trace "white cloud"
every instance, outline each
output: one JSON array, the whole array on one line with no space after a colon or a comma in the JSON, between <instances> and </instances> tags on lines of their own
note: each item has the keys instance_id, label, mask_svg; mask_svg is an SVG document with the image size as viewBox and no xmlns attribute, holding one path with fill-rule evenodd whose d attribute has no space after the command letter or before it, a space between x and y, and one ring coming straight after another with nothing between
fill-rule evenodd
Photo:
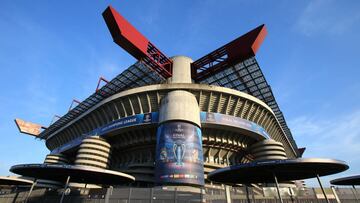
<instances>
[{"instance_id":1,"label":"white cloud","mask_svg":"<svg viewBox=\"0 0 360 203\"><path fill-rule=\"evenodd\" d=\"M299 146L304 146L307 148L303 157L316 157L333 158L343 160L349 164L350 168L349 170L343 173L322 178L327 186L330 180L342 176L359 173L360 163L360 159L358 155L360 154L360 110L359 110L348 114L349 115L335 115L330 118L323 118L303 116L290 120L289 125L296 140ZM316 186L313 181L309 181L311 186Z\"/></svg>"},{"instance_id":2,"label":"white cloud","mask_svg":"<svg viewBox=\"0 0 360 203\"><path fill-rule=\"evenodd\" d=\"M328 0L313 0L315 1L310 1L304 10L299 17L295 27L298 30L302 33L308 36L317 35L325 35L329 34L334 35L340 35L349 31L352 26L356 26L360 21L360 14L357 8L356 10L357 5L353 5L349 3L344 3L340 1Z\"/></svg>"}]
</instances>

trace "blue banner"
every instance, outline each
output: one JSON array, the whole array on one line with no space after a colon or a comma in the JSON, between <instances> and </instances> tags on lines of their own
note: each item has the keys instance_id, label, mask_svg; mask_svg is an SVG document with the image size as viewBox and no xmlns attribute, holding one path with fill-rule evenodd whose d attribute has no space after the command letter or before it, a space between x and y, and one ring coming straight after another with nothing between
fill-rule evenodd
<instances>
[{"instance_id":1,"label":"blue banner","mask_svg":"<svg viewBox=\"0 0 360 203\"><path fill-rule=\"evenodd\" d=\"M82 140L86 138L87 137L96 135L101 136L106 134L112 131L120 129L126 127L143 124L158 123L158 112L151 112L153 113L139 114L135 115L126 117L125 118L121 118L103 126L92 131L79 137L78 137L71 141L51 151L53 152L50 153L59 153L65 151L81 144Z\"/></svg>"},{"instance_id":2,"label":"blue banner","mask_svg":"<svg viewBox=\"0 0 360 203\"><path fill-rule=\"evenodd\" d=\"M156 182L161 185L164 184L179 184L200 185L204 185L203 157L201 129L193 124L182 122L168 122L170 123L165 123L159 126L157 132L156 159L156 171L155 169Z\"/></svg>"},{"instance_id":3,"label":"blue banner","mask_svg":"<svg viewBox=\"0 0 360 203\"><path fill-rule=\"evenodd\" d=\"M263 136L265 139L269 139L270 137L264 128L255 123L238 117L226 115L224 114L205 112L201 112L200 115L201 123L210 123L227 125L232 126L237 128L241 128L258 134Z\"/></svg>"},{"instance_id":4,"label":"blue banner","mask_svg":"<svg viewBox=\"0 0 360 203\"><path fill-rule=\"evenodd\" d=\"M92 135L96 134L99 135L103 135L112 131L115 130L125 127L131 126L139 124L153 123L157 123L158 121L158 113L156 112L152 112L154 113L139 114L132 116L127 117L116 120L102 127L97 129L91 133Z\"/></svg>"},{"instance_id":5,"label":"blue banner","mask_svg":"<svg viewBox=\"0 0 360 203\"><path fill-rule=\"evenodd\" d=\"M97 135L102 136L113 131L123 128L136 125L150 124L154 124L158 123L159 117L157 112L151 112L153 113L139 114L122 118L121 118L103 126L92 131L88 133L78 137L63 145L53 150L51 153L59 153L80 145L83 139L90 136ZM200 112L201 123L210 123L227 125L251 131L260 135L267 139L270 137L265 130L260 126L253 122L247 120L232 116L216 113Z\"/></svg>"}]
</instances>

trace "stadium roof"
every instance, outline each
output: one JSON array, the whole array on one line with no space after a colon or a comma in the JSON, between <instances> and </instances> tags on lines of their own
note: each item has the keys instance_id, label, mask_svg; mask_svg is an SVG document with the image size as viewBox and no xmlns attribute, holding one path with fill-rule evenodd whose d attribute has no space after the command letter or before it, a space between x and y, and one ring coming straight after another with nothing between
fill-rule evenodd
<instances>
[{"instance_id":1,"label":"stadium roof","mask_svg":"<svg viewBox=\"0 0 360 203\"><path fill-rule=\"evenodd\" d=\"M79 104L51 125L46 129L40 133L39 138L41 139L45 139L54 132L64 126L71 121L106 98L115 94L122 91L133 88L148 85L161 83L165 81L163 77L156 72L152 71L147 65L140 61L135 64L131 66L123 72L110 81L101 88Z\"/></svg>"},{"instance_id":2,"label":"stadium roof","mask_svg":"<svg viewBox=\"0 0 360 203\"><path fill-rule=\"evenodd\" d=\"M254 56L250 58L236 64L225 67L220 71L203 79L198 81L199 83L220 86L229 88L244 92L258 98L263 101L272 109L284 132L291 143L297 154L299 155L298 148L290 130L288 127L284 117L276 101L273 93L270 86L267 82Z\"/></svg>"},{"instance_id":3,"label":"stadium roof","mask_svg":"<svg viewBox=\"0 0 360 203\"><path fill-rule=\"evenodd\" d=\"M196 83L200 83L220 86L235 89L249 94L263 101L272 109L284 132L291 143L292 147L296 150L297 155L300 156L298 148L290 130L287 125L284 117L276 101L270 86L267 82L255 58L255 55L264 39L267 34L267 31L265 25L261 25L256 28L243 35L223 46L200 58L192 63L192 76Z\"/></svg>"}]
</instances>

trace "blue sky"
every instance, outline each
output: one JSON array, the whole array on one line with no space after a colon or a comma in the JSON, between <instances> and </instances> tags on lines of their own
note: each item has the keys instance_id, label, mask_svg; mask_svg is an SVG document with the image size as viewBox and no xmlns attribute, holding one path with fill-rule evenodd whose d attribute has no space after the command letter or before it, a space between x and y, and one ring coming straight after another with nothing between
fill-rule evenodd
<instances>
[{"instance_id":1,"label":"blue sky","mask_svg":"<svg viewBox=\"0 0 360 203\"><path fill-rule=\"evenodd\" d=\"M360 68L359 48L360 44L360 1L335 1L329 0L307 1L221 1L205 1L201 0L183 1L148 0L143 1L55 1L24 1L0 0L0 68L2 93L0 97L0 175L8 175L9 166L20 163L33 163L42 162L48 152L43 142L17 132L13 119L18 117L45 125L49 124L55 114L61 115L65 114L73 98L83 100L95 90L97 81L100 75L110 79L135 62L133 58L114 43L102 18L101 13L110 3L149 39L168 56L177 55L185 55L196 59L215 49L263 23L267 25L268 35L257 55L257 59L273 91L299 146L308 147L303 157L324 157L335 158L347 161L351 168L347 172L337 175L324 177L325 182L335 177L360 173ZM308 183L315 186L314 180Z\"/></svg>"}]
</instances>

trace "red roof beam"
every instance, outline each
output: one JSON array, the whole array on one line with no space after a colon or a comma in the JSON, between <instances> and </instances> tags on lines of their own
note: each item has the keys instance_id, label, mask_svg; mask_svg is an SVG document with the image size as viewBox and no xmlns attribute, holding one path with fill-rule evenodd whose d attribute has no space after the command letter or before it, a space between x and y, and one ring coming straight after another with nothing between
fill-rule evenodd
<instances>
[{"instance_id":1,"label":"red roof beam","mask_svg":"<svg viewBox=\"0 0 360 203\"><path fill-rule=\"evenodd\" d=\"M171 67L172 62L169 58L158 49L144 36L122 16L113 8L110 5L102 14L105 21L108 27L114 41L116 43L125 50L138 60L142 60L147 59L147 63L153 70L157 72L165 78L171 77L172 72Z\"/></svg>"},{"instance_id":2,"label":"red roof beam","mask_svg":"<svg viewBox=\"0 0 360 203\"><path fill-rule=\"evenodd\" d=\"M229 58L230 59L234 60L241 59L246 59L255 55L260 47L265 38L267 34L267 30L264 24L247 33L235 40L226 45L225 45Z\"/></svg>"},{"instance_id":3,"label":"red roof beam","mask_svg":"<svg viewBox=\"0 0 360 203\"><path fill-rule=\"evenodd\" d=\"M216 73L225 67L229 66L244 60L253 56L256 54L267 34L267 30L264 24L260 26L243 35L227 44L217 49L192 63L192 77L196 80L201 80L212 75Z\"/></svg>"},{"instance_id":4,"label":"red roof beam","mask_svg":"<svg viewBox=\"0 0 360 203\"><path fill-rule=\"evenodd\" d=\"M70 106L68 111L70 111L72 108L74 104L75 103L80 104L81 102L75 99L73 99Z\"/></svg>"},{"instance_id":5,"label":"red roof beam","mask_svg":"<svg viewBox=\"0 0 360 203\"><path fill-rule=\"evenodd\" d=\"M50 123L50 125L53 124L55 122L55 118L56 120L60 119L62 117L58 115L54 115ZM56 118L57 118L57 119Z\"/></svg>"},{"instance_id":6,"label":"red roof beam","mask_svg":"<svg viewBox=\"0 0 360 203\"><path fill-rule=\"evenodd\" d=\"M110 82L109 81L102 77L99 77L99 78L95 92L98 92L99 88L100 90L100 85L101 81L105 82L106 84Z\"/></svg>"}]
</instances>

